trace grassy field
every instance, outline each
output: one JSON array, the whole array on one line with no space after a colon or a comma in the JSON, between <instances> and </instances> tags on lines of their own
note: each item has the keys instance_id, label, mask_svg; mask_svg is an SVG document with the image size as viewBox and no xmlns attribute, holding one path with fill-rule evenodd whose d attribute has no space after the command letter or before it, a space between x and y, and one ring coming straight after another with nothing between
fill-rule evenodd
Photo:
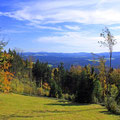
<instances>
[{"instance_id":1,"label":"grassy field","mask_svg":"<svg viewBox=\"0 0 120 120\"><path fill-rule=\"evenodd\" d=\"M113 115L108 112L107 111L105 108L99 105L91 104L92 105L87 105L71 104L71 103L60 100L53 99L41 97L36 97L26 96L14 94L0 94L0 120L120 120L120 116Z\"/></svg>"}]
</instances>

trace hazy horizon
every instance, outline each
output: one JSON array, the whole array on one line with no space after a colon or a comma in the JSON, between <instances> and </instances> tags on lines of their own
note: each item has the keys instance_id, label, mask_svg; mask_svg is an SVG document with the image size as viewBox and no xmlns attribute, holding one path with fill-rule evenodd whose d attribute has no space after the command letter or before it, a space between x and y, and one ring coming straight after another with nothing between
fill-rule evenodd
<instances>
[{"instance_id":1,"label":"hazy horizon","mask_svg":"<svg viewBox=\"0 0 120 120\"><path fill-rule=\"evenodd\" d=\"M109 51L106 51L106 52L50 52L50 51L49 52L46 52L46 51L36 51L36 52L33 51L20 51L20 52L22 52L22 53L58 53L59 54L59 53L63 53L63 54L78 54L78 53L88 53L91 54L94 53L94 54L102 54L102 53L108 53L109 54ZM113 53L120 53L120 51L113 51ZM19 51L18 52L19 52Z\"/></svg>"}]
</instances>

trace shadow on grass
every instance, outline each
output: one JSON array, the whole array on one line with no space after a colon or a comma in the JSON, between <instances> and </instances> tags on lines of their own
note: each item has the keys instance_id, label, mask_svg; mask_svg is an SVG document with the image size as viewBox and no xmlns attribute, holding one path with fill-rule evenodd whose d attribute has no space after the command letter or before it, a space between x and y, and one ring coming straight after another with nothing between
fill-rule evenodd
<instances>
[{"instance_id":1,"label":"shadow on grass","mask_svg":"<svg viewBox=\"0 0 120 120\"><path fill-rule=\"evenodd\" d=\"M45 105L58 106L81 106L86 105L84 106L88 105L87 106L92 104L84 104L86 103L83 104L73 103L65 101L58 101L61 103L53 103L45 104Z\"/></svg>"},{"instance_id":2,"label":"shadow on grass","mask_svg":"<svg viewBox=\"0 0 120 120\"><path fill-rule=\"evenodd\" d=\"M107 111L102 111L99 113L108 114L106 115L111 115L120 116L120 114L115 114L111 112Z\"/></svg>"},{"instance_id":3,"label":"shadow on grass","mask_svg":"<svg viewBox=\"0 0 120 120\"><path fill-rule=\"evenodd\" d=\"M41 115L36 115L38 116L30 115L20 115L12 114L10 115L0 115L0 120L8 120L12 118L22 118L23 120L28 118L41 117L48 116L52 116L50 115L45 115L47 114ZM44 111L44 113L45 113L45 112ZM32 113L31 112L31 114L32 114Z\"/></svg>"},{"instance_id":4,"label":"shadow on grass","mask_svg":"<svg viewBox=\"0 0 120 120\"><path fill-rule=\"evenodd\" d=\"M23 111L23 115L12 114L8 115L0 115L0 120L7 120L13 118L17 118L15 119L20 118L24 120L25 119L29 119L30 118L34 119L34 117L40 117L53 116L59 114L72 114L82 112L89 111L100 110L104 108L93 108L91 109L77 110L68 111L62 110L56 110L58 109L52 110L41 110L35 111L37 110L30 111ZM31 114L29 115L25 115L25 113L29 113L28 112ZM37 112L37 115L34 116L34 112L36 114ZM104 112L107 112L105 111L102 112L105 114ZM49 113L51 114L48 114Z\"/></svg>"},{"instance_id":5,"label":"shadow on grass","mask_svg":"<svg viewBox=\"0 0 120 120\"><path fill-rule=\"evenodd\" d=\"M16 117L14 118L32 118L33 116L26 115L22 116L14 114L10 114L12 115L0 115L0 119L4 120L8 120L8 119Z\"/></svg>"},{"instance_id":6,"label":"shadow on grass","mask_svg":"<svg viewBox=\"0 0 120 120\"><path fill-rule=\"evenodd\" d=\"M90 109L78 110L67 111L63 110L56 110L58 109L51 111L53 110L40 111L32 111L36 113L36 112L39 113L54 113L52 114L56 113L60 114L58 113L63 114L67 114L65 113L69 114L73 114L79 112L90 111L97 110L101 110L103 108L94 108Z\"/></svg>"}]
</instances>

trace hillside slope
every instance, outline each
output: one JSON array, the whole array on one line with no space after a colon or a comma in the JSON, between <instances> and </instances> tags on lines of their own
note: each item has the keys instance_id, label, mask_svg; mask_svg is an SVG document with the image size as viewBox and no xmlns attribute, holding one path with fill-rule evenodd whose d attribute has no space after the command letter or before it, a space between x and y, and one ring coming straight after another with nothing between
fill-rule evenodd
<instances>
[{"instance_id":1,"label":"hillside slope","mask_svg":"<svg viewBox=\"0 0 120 120\"><path fill-rule=\"evenodd\" d=\"M51 99L52 98L36 97L26 96L14 94L0 94L0 120L120 120L120 116L113 115L108 112L107 111L105 108L99 105L92 104L90 105L84 105L72 104L61 100Z\"/></svg>"}]
</instances>

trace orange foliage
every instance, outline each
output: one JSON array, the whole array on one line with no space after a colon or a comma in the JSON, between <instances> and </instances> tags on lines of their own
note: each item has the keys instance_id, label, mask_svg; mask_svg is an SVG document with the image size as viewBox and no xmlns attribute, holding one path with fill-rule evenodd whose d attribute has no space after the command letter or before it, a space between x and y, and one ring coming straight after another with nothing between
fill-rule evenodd
<instances>
[{"instance_id":1,"label":"orange foliage","mask_svg":"<svg viewBox=\"0 0 120 120\"><path fill-rule=\"evenodd\" d=\"M73 66L70 68L70 72L75 74L78 75L82 72L82 67L80 66Z\"/></svg>"},{"instance_id":2,"label":"orange foliage","mask_svg":"<svg viewBox=\"0 0 120 120\"><path fill-rule=\"evenodd\" d=\"M50 85L49 87L48 83L44 83L43 86L44 89L46 90L50 90Z\"/></svg>"},{"instance_id":3,"label":"orange foliage","mask_svg":"<svg viewBox=\"0 0 120 120\"><path fill-rule=\"evenodd\" d=\"M0 63L1 63L0 66L0 89L4 92L6 93L10 91L10 83L13 77L13 74L9 72L9 69L11 66L10 62L9 62L12 57L8 54L6 52L2 54L1 57L2 59Z\"/></svg>"}]
</instances>

